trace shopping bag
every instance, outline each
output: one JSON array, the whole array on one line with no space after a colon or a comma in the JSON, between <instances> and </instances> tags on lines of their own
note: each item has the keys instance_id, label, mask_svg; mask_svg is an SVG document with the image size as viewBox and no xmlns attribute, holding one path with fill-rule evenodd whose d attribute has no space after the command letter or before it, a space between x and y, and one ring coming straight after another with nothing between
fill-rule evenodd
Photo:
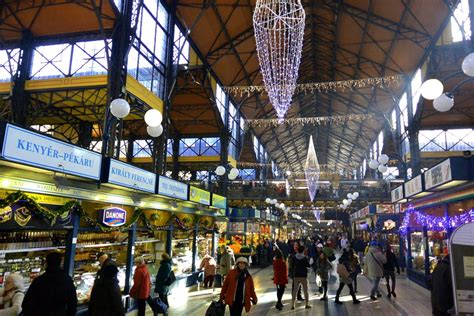
<instances>
[{"instance_id":1,"label":"shopping bag","mask_svg":"<svg viewBox=\"0 0 474 316\"><path fill-rule=\"evenodd\" d=\"M225 315L225 311L226 305L221 301L212 301L209 307L206 312L205 316L223 316Z\"/></svg>"},{"instance_id":2,"label":"shopping bag","mask_svg":"<svg viewBox=\"0 0 474 316\"><path fill-rule=\"evenodd\" d=\"M317 287L321 287L322 285L322 281L320 276L318 274L316 277L316 285Z\"/></svg>"},{"instance_id":3,"label":"shopping bag","mask_svg":"<svg viewBox=\"0 0 474 316\"><path fill-rule=\"evenodd\" d=\"M168 307L158 296L153 298L151 297L150 296L147 300L148 305L149 305L155 315L156 314L160 313L165 314L167 311Z\"/></svg>"}]
</instances>

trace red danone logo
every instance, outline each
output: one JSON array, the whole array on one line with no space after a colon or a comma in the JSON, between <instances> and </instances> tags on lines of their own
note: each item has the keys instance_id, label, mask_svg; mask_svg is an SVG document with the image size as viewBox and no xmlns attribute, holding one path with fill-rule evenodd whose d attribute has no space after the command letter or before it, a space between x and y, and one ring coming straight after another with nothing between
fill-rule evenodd
<instances>
[{"instance_id":1,"label":"red danone logo","mask_svg":"<svg viewBox=\"0 0 474 316\"><path fill-rule=\"evenodd\" d=\"M111 227L116 227L124 225L126 221L126 212L124 209L113 207L109 207L111 208L106 208L101 210L101 215L102 213L101 220L103 225Z\"/></svg>"}]
</instances>

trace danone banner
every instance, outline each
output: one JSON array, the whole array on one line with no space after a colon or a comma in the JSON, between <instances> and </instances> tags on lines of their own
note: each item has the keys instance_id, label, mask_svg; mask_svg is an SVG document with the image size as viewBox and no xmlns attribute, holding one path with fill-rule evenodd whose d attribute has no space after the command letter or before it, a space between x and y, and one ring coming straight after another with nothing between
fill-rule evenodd
<instances>
[{"instance_id":1,"label":"danone banner","mask_svg":"<svg viewBox=\"0 0 474 316\"><path fill-rule=\"evenodd\" d=\"M212 196L212 206L223 209L226 209L227 205L227 201L226 197L218 195L213 193Z\"/></svg>"},{"instance_id":2,"label":"danone banner","mask_svg":"<svg viewBox=\"0 0 474 316\"><path fill-rule=\"evenodd\" d=\"M124 225L126 222L126 218L127 214L125 210L120 208L114 207L110 207L103 209L99 210L99 222L104 225L110 227L118 227Z\"/></svg>"},{"instance_id":3,"label":"danone banner","mask_svg":"<svg viewBox=\"0 0 474 316\"><path fill-rule=\"evenodd\" d=\"M3 159L31 166L92 179L99 181L100 177L102 158L101 154L76 146L54 138L7 123L2 126L3 131L2 148L1 155Z\"/></svg>"},{"instance_id":4,"label":"danone banner","mask_svg":"<svg viewBox=\"0 0 474 316\"><path fill-rule=\"evenodd\" d=\"M190 187L190 193L189 200L191 201L200 203L206 205L210 205L210 192L191 186Z\"/></svg>"}]
</instances>

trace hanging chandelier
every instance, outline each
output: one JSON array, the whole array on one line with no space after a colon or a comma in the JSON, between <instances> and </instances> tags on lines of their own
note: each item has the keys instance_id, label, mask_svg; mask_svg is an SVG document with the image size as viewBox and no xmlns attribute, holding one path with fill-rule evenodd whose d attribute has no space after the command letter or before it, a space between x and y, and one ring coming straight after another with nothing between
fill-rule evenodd
<instances>
[{"instance_id":1,"label":"hanging chandelier","mask_svg":"<svg viewBox=\"0 0 474 316\"><path fill-rule=\"evenodd\" d=\"M291 103L297 80L301 56L303 41L305 22L305 13L300 0L257 0L256 7L253 17L257 52L265 87L271 103L275 110L279 119L283 119Z\"/></svg>"},{"instance_id":2,"label":"hanging chandelier","mask_svg":"<svg viewBox=\"0 0 474 316\"><path fill-rule=\"evenodd\" d=\"M313 201L318 187L318 183L320 175L320 168L316 154L315 150L312 135L310 138L308 149L307 157L304 170L308 188L309 197L311 202Z\"/></svg>"}]
</instances>

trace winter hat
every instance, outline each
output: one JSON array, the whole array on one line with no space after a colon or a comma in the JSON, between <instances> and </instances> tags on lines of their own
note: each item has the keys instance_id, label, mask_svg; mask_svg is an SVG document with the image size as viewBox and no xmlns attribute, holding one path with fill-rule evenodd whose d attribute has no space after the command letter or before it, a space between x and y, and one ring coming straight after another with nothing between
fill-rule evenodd
<instances>
[{"instance_id":1,"label":"winter hat","mask_svg":"<svg viewBox=\"0 0 474 316\"><path fill-rule=\"evenodd\" d=\"M238 262L244 262L247 266L248 264L248 260L244 257L240 257L236 260L236 264L240 263Z\"/></svg>"},{"instance_id":2,"label":"winter hat","mask_svg":"<svg viewBox=\"0 0 474 316\"><path fill-rule=\"evenodd\" d=\"M318 245L317 243L317 248L324 248L324 247L320 242Z\"/></svg>"}]
</instances>

